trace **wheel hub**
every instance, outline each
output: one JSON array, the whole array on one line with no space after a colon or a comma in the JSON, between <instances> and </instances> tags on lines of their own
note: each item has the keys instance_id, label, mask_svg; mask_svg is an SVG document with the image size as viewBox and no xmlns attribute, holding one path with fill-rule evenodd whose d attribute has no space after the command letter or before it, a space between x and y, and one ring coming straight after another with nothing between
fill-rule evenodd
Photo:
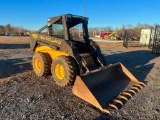
<instances>
[{"instance_id":1,"label":"wheel hub","mask_svg":"<svg viewBox=\"0 0 160 120\"><path fill-rule=\"evenodd\" d=\"M64 65L58 64L55 66L55 72L56 76L59 80L63 80L65 75L65 70L63 66Z\"/></svg>"},{"instance_id":2,"label":"wheel hub","mask_svg":"<svg viewBox=\"0 0 160 120\"><path fill-rule=\"evenodd\" d=\"M35 69L38 71L40 71L42 67L41 62L38 58L35 60Z\"/></svg>"}]
</instances>

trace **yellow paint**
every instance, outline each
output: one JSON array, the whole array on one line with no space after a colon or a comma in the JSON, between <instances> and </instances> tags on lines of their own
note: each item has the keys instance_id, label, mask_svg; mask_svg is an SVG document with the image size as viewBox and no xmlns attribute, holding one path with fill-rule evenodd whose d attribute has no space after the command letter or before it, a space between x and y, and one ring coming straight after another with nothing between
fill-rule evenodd
<instances>
[{"instance_id":1,"label":"yellow paint","mask_svg":"<svg viewBox=\"0 0 160 120\"><path fill-rule=\"evenodd\" d=\"M39 38L38 37L42 40L49 41L53 43L60 44L62 43L60 39L53 38L48 36L45 36L33 33L31 36L35 39Z\"/></svg>"},{"instance_id":2,"label":"yellow paint","mask_svg":"<svg viewBox=\"0 0 160 120\"><path fill-rule=\"evenodd\" d=\"M65 75L65 70L63 66L64 65L58 64L55 66L55 72L56 76L59 80L63 80Z\"/></svg>"},{"instance_id":3,"label":"yellow paint","mask_svg":"<svg viewBox=\"0 0 160 120\"><path fill-rule=\"evenodd\" d=\"M32 36L35 40L36 39L38 38L38 34L32 34Z\"/></svg>"},{"instance_id":4,"label":"yellow paint","mask_svg":"<svg viewBox=\"0 0 160 120\"><path fill-rule=\"evenodd\" d=\"M48 53L51 57L53 61L56 57L64 55L64 56L68 56L70 55L66 53L58 50L55 50L47 46L40 46L36 48L35 52L41 52Z\"/></svg>"},{"instance_id":5,"label":"yellow paint","mask_svg":"<svg viewBox=\"0 0 160 120\"><path fill-rule=\"evenodd\" d=\"M45 37L41 35L40 38L40 39L45 40Z\"/></svg>"},{"instance_id":6,"label":"yellow paint","mask_svg":"<svg viewBox=\"0 0 160 120\"><path fill-rule=\"evenodd\" d=\"M42 67L40 60L37 58L36 58L34 63L35 65L35 69L38 71L40 71Z\"/></svg>"}]
</instances>

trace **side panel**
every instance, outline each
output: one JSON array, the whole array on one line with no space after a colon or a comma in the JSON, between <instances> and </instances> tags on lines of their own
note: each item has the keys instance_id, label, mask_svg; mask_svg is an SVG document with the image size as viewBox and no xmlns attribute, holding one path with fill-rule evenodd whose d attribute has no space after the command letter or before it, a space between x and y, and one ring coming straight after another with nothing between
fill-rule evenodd
<instances>
[{"instance_id":1,"label":"side panel","mask_svg":"<svg viewBox=\"0 0 160 120\"><path fill-rule=\"evenodd\" d=\"M82 61L81 57L80 57L77 49L73 43L68 40L61 39L53 37L40 34L36 33L31 33L30 38L31 36L31 40L30 44L31 50L35 52L36 51L47 52L52 56L52 60L53 59L61 54L62 55L69 55L73 57L76 61L80 69L81 73L83 73L83 68ZM47 46L48 47L53 50L54 50L54 51L55 54L56 52L56 55L51 53L53 53L53 52L53 51L49 50L48 50ZM44 48L39 48L39 46L46 46L46 48L42 47ZM56 51L61 51L61 53L60 53Z\"/></svg>"},{"instance_id":2,"label":"side panel","mask_svg":"<svg viewBox=\"0 0 160 120\"><path fill-rule=\"evenodd\" d=\"M53 61L56 57L64 55L64 56L68 56L70 55L66 53L58 50L55 50L47 46L40 46L36 48L35 51L36 52L43 52L48 53L51 57Z\"/></svg>"}]
</instances>

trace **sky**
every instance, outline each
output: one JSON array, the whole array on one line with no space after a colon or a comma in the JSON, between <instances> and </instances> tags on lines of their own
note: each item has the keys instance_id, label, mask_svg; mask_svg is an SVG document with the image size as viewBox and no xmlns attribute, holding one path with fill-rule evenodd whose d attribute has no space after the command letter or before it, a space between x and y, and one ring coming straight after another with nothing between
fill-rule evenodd
<instances>
[{"instance_id":1,"label":"sky","mask_svg":"<svg viewBox=\"0 0 160 120\"><path fill-rule=\"evenodd\" d=\"M159 25L160 21L160 0L0 0L0 25L5 25L10 24L14 26L22 26L26 29L34 30L38 30L42 27L47 24L47 19L50 17L58 16L64 14L69 13L82 16L85 16L89 18L89 27L101 27L110 26L114 28L118 28L121 27L125 24L130 24L135 25L139 23L154 25L158 23Z\"/></svg>"}]
</instances>

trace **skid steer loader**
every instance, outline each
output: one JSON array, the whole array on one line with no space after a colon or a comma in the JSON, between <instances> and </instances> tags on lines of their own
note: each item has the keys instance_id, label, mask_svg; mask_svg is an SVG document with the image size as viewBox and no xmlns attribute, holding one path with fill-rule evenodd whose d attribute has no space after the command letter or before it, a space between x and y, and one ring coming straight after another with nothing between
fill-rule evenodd
<instances>
[{"instance_id":1,"label":"skid steer loader","mask_svg":"<svg viewBox=\"0 0 160 120\"><path fill-rule=\"evenodd\" d=\"M88 18L80 16L69 14L65 14L60 16L54 17L48 19L48 24L43 27L38 31L30 34L32 39L30 44L31 50L35 52L33 56L33 63L32 61L34 71L37 76L43 76L47 75L51 73L56 84L63 87L74 83L72 91L75 95L90 103L104 112L109 113L109 108L119 109L127 100L142 88L145 84L139 81L120 63L118 63L106 66L104 58L101 52L100 48L93 40L89 39L88 30Z\"/></svg>"}]
</instances>

